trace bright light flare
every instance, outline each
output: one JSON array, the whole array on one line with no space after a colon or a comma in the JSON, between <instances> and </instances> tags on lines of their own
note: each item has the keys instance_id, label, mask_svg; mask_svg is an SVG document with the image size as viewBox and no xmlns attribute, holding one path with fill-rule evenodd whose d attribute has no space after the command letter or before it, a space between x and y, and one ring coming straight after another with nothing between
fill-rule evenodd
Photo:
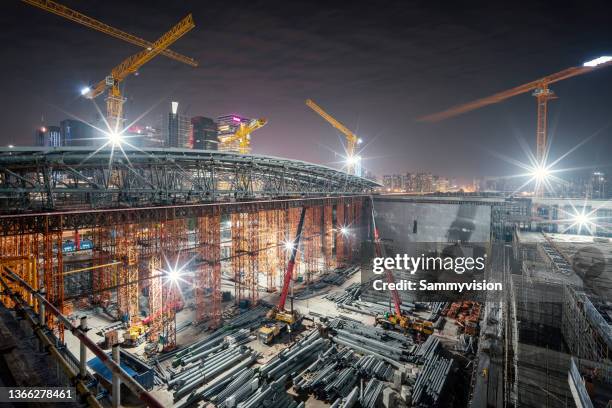
<instances>
[{"instance_id":1,"label":"bright light flare","mask_svg":"<svg viewBox=\"0 0 612 408\"><path fill-rule=\"evenodd\" d=\"M532 170L531 175L536 181L541 183L545 181L551 176L551 172L550 168L540 164Z\"/></svg>"},{"instance_id":2,"label":"bright light flare","mask_svg":"<svg viewBox=\"0 0 612 408\"><path fill-rule=\"evenodd\" d=\"M108 135L108 140L113 146L120 145L123 141L123 134L118 132L109 132Z\"/></svg>"},{"instance_id":3,"label":"bright light flare","mask_svg":"<svg viewBox=\"0 0 612 408\"><path fill-rule=\"evenodd\" d=\"M293 250L295 245L294 244L292 241L285 241L283 244L284 247L286 251L291 251Z\"/></svg>"},{"instance_id":4,"label":"bright light flare","mask_svg":"<svg viewBox=\"0 0 612 408\"><path fill-rule=\"evenodd\" d=\"M167 275L169 280L176 282L180 279L181 275L180 271L178 271L174 269L173 269L169 271Z\"/></svg>"},{"instance_id":5,"label":"bright light flare","mask_svg":"<svg viewBox=\"0 0 612 408\"><path fill-rule=\"evenodd\" d=\"M340 233L344 236L348 236L350 232L350 229L348 227L344 226L343 225L340 229Z\"/></svg>"},{"instance_id":6,"label":"bright light flare","mask_svg":"<svg viewBox=\"0 0 612 408\"><path fill-rule=\"evenodd\" d=\"M82 88L80 92L82 96L85 96L90 93L91 89L88 85L87 87Z\"/></svg>"},{"instance_id":7,"label":"bright light flare","mask_svg":"<svg viewBox=\"0 0 612 408\"><path fill-rule=\"evenodd\" d=\"M346 159L346 164L350 166L355 165L361 160L361 157L359 156L348 156Z\"/></svg>"},{"instance_id":8,"label":"bright light flare","mask_svg":"<svg viewBox=\"0 0 612 408\"><path fill-rule=\"evenodd\" d=\"M588 61L583 64L584 67L595 67L602 64L612 61L612 56L602 56L595 59Z\"/></svg>"}]
</instances>

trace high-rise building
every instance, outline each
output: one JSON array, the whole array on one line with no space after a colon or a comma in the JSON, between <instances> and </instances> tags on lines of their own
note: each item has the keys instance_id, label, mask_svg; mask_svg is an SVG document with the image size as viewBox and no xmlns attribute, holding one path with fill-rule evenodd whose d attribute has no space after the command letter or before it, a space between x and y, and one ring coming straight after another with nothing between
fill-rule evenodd
<instances>
[{"instance_id":1,"label":"high-rise building","mask_svg":"<svg viewBox=\"0 0 612 408\"><path fill-rule=\"evenodd\" d=\"M190 127L190 122L188 117L179 113L178 112L178 102L171 102L171 110L168 114L163 116L161 130L162 128L162 139L166 147L183 148L191 148L189 135Z\"/></svg>"},{"instance_id":2,"label":"high-rise building","mask_svg":"<svg viewBox=\"0 0 612 408\"><path fill-rule=\"evenodd\" d=\"M218 150L223 151L239 152L239 141L228 142L227 140L237 131L241 124L248 124L252 120L238 115L232 114L218 117L217 119L218 139L219 143Z\"/></svg>"},{"instance_id":3,"label":"high-rise building","mask_svg":"<svg viewBox=\"0 0 612 408\"><path fill-rule=\"evenodd\" d=\"M604 172L597 171L592 173L589 184L587 186L588 195L593 199L603 199L607 198L606 191L606 178Z\"/></svg>"},{"instance_id":4,"label":"high-rise building","mask_svg":"<svg viewBox=\"0 0 612 408\"><path fill-rule=\"evenodd\" d=\"M218 134L217 125L213 119L201 116L198 116L191 118L190 137L193 148L203 150L217 150L219 142L218 139Z\"/></svg>"},{"instance_id":5,"label":"high-rise building","mask_svg":"<svg viewBox=\"0 0 612 408\"><path fill-rule=\"evenodd\" d=\"M416 178L416 182L415 191L425 193L433 192L433 175L430 173L417 173Z\"/></svg>"},{"instance_id":6,"label":"high-rise building","mask_svg":"<svg viewBox=\"0 0 612 408\"><path fill-rule=\"evenodd\" d=\"M66 119L60 122L61 134L61 146L91 146L95 143L94 134L94 128L81 121L72 119Z\"/></svg>"},{"instance_id":7,"label":"high-rise building","mask_svg":"<svg viewBox=\"0 0 612 408\"><path fill-rule=\"evenodd\" d=\"M58 147L62 146L61 128L57 126L42 126L36 130L35 135L35 143L37 146L50 147Z\"/></svg>"}]
</instances>

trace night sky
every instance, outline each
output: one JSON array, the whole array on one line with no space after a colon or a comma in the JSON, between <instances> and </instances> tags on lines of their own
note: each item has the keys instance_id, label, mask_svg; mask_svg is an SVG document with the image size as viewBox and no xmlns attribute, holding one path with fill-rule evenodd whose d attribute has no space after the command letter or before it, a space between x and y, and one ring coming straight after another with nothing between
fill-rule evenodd
<instances>
[{"instance_id":1,"label":"night sky","mask_svg":"<svg viewBox=\"0 0 612 408\"><path fill-rule=\"evenodd\" d=\"M170 48L200 61L196 69L159 55L125 82L126 108L128 121L156 106L141 124L154 124L161 113L169 110L170 100L180 101L179 111L191 116L200 115L212 117L227 113L269 118L269 125L253 134L254 153L296 158L331 166L337 159L332 151L341 151L342 140L337 132L303 104L310 97L366 141L364 166L379 174L423 170L461 178L517 172L517 168L499 160L491 151L500 152L526 162L516 137L523 137L535 149L535 99L527 94L438 124L416 122L417 117L518 85L602 55L612 55L612 26L607 2L513 2L507 1L465 2L399 1L340 2L282 1L89 1L61 0L63 4L123 30L153 41L191 11L197 26ZM32 145L35 126L56 125L70 113L93 121L96 112L91 102L80 98L79 91L85 84L100 81L118 62L140 50L132 45L14 0L3 2L0 80L4 97L0 117L2 128L0 144ZM612 145L612 67L552 85L560 99L550 103L550 128L554 141L551 156L556 157L594 133L599 133L562 163L564 167L599 166L610 172ZM104 109L102 96L97 102Z\"/></svg>"}]
</instances>

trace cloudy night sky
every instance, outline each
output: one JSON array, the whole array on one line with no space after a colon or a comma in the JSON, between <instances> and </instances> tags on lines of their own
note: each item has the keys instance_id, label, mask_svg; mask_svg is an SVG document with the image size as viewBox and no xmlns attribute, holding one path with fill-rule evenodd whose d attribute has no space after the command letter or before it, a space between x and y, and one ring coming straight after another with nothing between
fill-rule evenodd
<instances>
[{"instance_id":1,"label":"cloudy night sky","mask_svg":"<svg viewBox=\"0 0 612 408\"><path fill-rule=\"evenodd\" d=\"M310 97L365 140L364 166L377 174L423 170L449 176L468 177L517 173L517 168L498 159L491 150L527 161L517 139L522 137L535 149L536 105L529 93L440 123L420 123L416 118L533 80L602 55L612 55L612 27L608 2L462 2L444 3L421 1L322 2L304 1L87 1L61 0L63 4L120 29L153 41L191 11L197 26L170 48L200 61L196 69L159 55L124 83L127 121L152 108L141 124L153 124L175 99L182 114L214 117L228 113L269 118L269 125L253 134L253 152L334 165L344 139L303 102ZM0 112L0 144L32 145L36 126L56 125L70 114L92 121L96 112L91 101L80 98L80 88L103 79L124 58L139 51L138 47L15 0L2 2L1 78L4 98ZM612 67L551 85L560 99L551 102L549 120L553 159L592 135L591 139L563 162L563 167L596 166L610 172L612 145ZM104 109L102 96L97 102Z\"/></svg>"}]
</instances>

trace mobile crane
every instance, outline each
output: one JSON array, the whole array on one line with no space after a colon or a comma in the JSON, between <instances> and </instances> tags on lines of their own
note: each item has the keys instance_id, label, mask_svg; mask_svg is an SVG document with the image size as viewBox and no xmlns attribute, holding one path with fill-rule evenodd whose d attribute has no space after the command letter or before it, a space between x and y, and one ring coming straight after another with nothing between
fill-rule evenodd
<instances>
[{"instance_id":1,"label":"mobile crane","mask_svg":"<svg viewBox=\"0 0 612 408\"><path fill-rule=\"evenodd\" d=\"M403 315L401 309L401 299L397 291L393 286L391 293L394 306L394 313L386 313L385 315L376 317L376 324L388 328L398 328L404 330L409 330L428 335L433 334L433 326L432 322L422 320ZM373 200L370 196L372 212L372 223L374 247L376 257L384 257L386 253L382 244L376 224L373 204ZM391 270L386 270L386 278L389 283L394 283L394 278Z\"/></svg>"},{"instance_id":2,"label":"mobile crane","mask_svg":"<svg viewBox=\"0 0 612 408\"><path fill-rule=\"evenodd\" d=\"M275 337L279 335L283 328L288 327L292 329L296 328L301 322L301 315L291 307L290 311L285 311L285 306L292 277L297 253L300 241L306 213L306 207L303 207L300 216L295 239L291 244L291 254L284 276L283 285L278 305L270 310L267 315L267 319L276 322L264 326L259 329L258 338L265 344L269 344L273 341Z\"/></svg>"}]
</instances>

